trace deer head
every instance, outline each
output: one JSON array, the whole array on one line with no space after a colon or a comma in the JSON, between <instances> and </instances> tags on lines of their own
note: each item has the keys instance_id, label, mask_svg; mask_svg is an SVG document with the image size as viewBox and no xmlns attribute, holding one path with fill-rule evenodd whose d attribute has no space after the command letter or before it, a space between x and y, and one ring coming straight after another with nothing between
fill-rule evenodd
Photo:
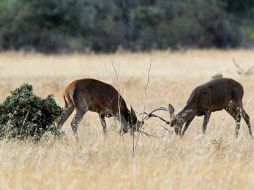
<instances>
[{"instance_id":1,"label":"deer head","mask_svg":"<svg viewBox=\"0 0 254 190\"><path fill-rule=\"evenodd\" d=\"M185 123L185 121L184 117L178 114L175 114L175 110L173 106L170 103L168 106L168 111L170 115L170 126L173 127L174 127L176 135L180 134L180 132L184 123Z\"/></svg>"},{"instance_id":2,"label":"deer head","mask_svg":"<svg viewBox=\"0 0 254 190\"><path fill-rule=\"evenodd\" d=\"M173 127L174 127L176 135L181 135L181 131L184 124L185 123L193 116L194 112L192 109L188 109L184 108L183 110L176 114L175 115L175 110L173 106L170 103L168 106L168 111L170 115L170 126Z\"/></svg>"},{"instance_id":3,"label":"deer head","mask_svg":"<svg viewBox=\"0 0 254 190\"><path fill-rule=\"evenodd\" d=\"M129 128L130 130L131 128L132 132L139 131L139 130L142 126L144 123L143 121L139 121L137 118L137 116L133 108L132 107L131 105L130 107L130 112L128 109L128 114L126 116L127 126L124 127L123 132L128 132Z\"/></svg>"}]
</instances>

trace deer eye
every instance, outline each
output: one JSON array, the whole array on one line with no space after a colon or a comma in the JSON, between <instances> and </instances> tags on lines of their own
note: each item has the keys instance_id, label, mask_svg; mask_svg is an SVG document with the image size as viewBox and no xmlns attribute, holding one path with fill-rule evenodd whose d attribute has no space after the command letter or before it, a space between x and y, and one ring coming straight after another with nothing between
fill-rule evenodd
<instances>
[{"instance_id":1,"label":"deer eye","mask_svg":"<svg viewBox=\"0 0 254 190\"><path fill-rule=\"evenodd\" d=\"M178 120L180 123L184 122L184 118L182 117L181 116Z\"/></svg>"}]
</instances>

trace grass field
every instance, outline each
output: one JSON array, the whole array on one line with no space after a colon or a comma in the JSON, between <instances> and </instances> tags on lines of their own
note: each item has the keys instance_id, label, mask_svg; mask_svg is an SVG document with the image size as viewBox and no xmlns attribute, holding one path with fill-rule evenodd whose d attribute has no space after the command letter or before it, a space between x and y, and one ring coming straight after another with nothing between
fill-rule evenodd
<instances>
[{"instance_id":1,"label":"grass field","mask_svg":"<svg viewBox=\"0 0 254 190\"><path fill-rule=\"evenodd\" d=\"M107 119L109 136L104 138L97 114L88 113L79 127L80 142L76 143L70 127L70 120L64 125L63 130L68 134L68 139L54 142L50 140L34 144L28 142L0 141L0 189L125 189L229 189L254 189L254 142L250 137L245 123L241 122L240 134L238 139L234 139L235 121L224 111L212 113L206 134L202 136L201 127L203 118L199 117L194 120L182 139L162 129L163 124L155 119L148 120L144 127L146 131L156 135L161 138L140 136L134 158L132 156L132 139L130 135L119 136L117 132L117 125L113 119ZM224 51L212 50L192 51L182 52L163 52L141 53L93 54L85 55L75 54L69 55L47 56L38 54L6 53L0 54L0 89L0 99L2 100L15 88L23 83L33 84L36 95L45 96L53 93L59 105L64 106L62 93L66 85L75 79L91 77L99 79L114 85L121 92L127 103L132 105L135 110L140 113L145 105L148 111L156 107L172 103L178 111L182 108L194 87L211 79L214 75L219 73L226 77L231 77L241 82L245 90L243 102L245 109L250 115L252 124L254 125L254 76L239 76L233 62L233 57L243 69L254 65L254 52L245 50ZM144 105L144 96L148 70L150 61L152 64L146 102Z\"/></svg>"}]
</instances>

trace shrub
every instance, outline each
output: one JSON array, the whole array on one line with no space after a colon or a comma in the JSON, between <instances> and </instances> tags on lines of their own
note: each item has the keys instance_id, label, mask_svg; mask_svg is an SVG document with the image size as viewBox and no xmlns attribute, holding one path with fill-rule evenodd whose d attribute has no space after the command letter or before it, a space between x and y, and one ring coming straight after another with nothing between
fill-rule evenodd
<instances>
[{"instance_id":1,"label":"shrub","mask_svg":"<svg viewBox=\"0 0 254 190\"><path fill-rule=\"evenodd\" d=\"M5 101L0 105L0 137L14 138L23 139L31 139L37 142L46 132L50 132L54 135L59 135L61 134L57 128L53 123L61 116L62 110L56 103L52 95L49 95L47 98L43 99L33 94L33 90L32 85L25 84L11 92L11 95L7 97Z\"/></svg>"}]
</instances>

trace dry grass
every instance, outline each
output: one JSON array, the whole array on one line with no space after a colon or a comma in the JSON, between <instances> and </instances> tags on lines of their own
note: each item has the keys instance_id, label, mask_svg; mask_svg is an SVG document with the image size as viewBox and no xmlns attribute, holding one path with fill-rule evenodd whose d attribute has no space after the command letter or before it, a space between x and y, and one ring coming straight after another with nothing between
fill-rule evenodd
<instances>
[{"instance_id":1,"label":"dry grass","mask_svg":"<svg viewBox=\"0 0 254 190\"><path fill-rule=\"evenodd\" d=\"M249 137L246 125L242 122L239 139L234 139L234 120L223 111L212 114L206 135L202 137L201 132L202 118L195 119L182 139L171 134L167 134L159 125L163 125L159 121L152 119L147 122L145 126L146 130L163 138L156 138L141 136L134 159L131 155L132 143L129 134L122 137L117 134L116 126L113 120L108 120L109 130L109 137L104 139L97 115L89 112L79 127L80 143L76 144L71 132L68 121L63 129L67 132L69 139L55 142L51 140L33 145L29 142L5 141L0 142L0 189L196 189L254 189L254 142ZM205 50L201 51L138 53L134 54L122 53L107 55L69 55L55 56L33 55L17 53L6 53L0 54L1 88L0 95L1 99L7 96L10 90L25 82L33 83L36 94L43 96L53 93L59 103L63 106L62 92L67 84L77 78L93 77L114 84L115 78L112 63L116 65L120 74L119 87L126 101L133 106L136 111L141 112L143 107L144 91L149 63L152 59L152 67L150 81L147 94L147 109L149 110L157 106L164 105L170 102L175 105L178 111L183 105L194 87L208 80L217 73L221 73L226 77L234 78L242 83L245 90L244 105L251 118L251 122L254 123L254 102L253 98L254 90L253 76L244 77L238 75L232 61L233 57L242 66L247 68L254 64L254 52L245 50L229 51Z\"/></svg>"}]
</instances>

